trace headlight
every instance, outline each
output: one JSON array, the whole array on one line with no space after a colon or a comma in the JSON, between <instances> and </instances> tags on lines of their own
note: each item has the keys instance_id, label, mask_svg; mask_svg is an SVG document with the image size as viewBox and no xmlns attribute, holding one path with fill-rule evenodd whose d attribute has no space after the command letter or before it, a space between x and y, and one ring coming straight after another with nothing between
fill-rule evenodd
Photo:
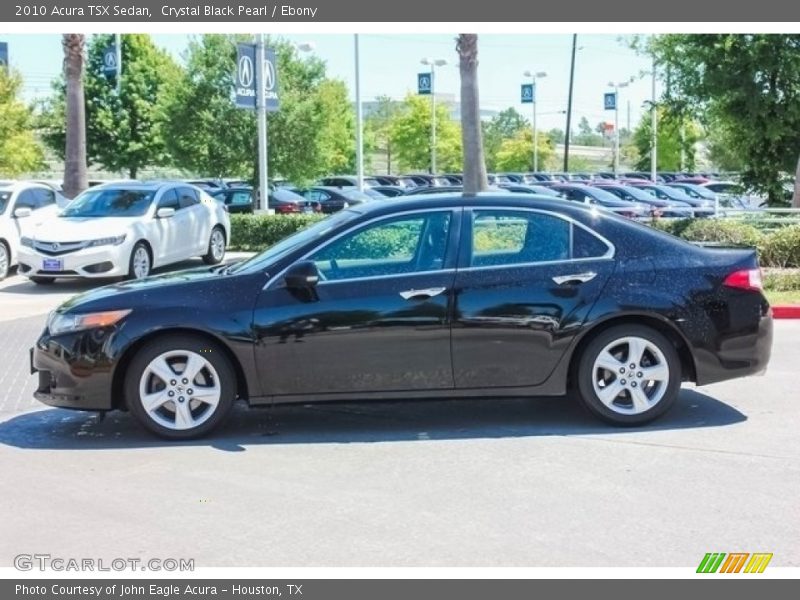
<instances>
[{"instance_id":1,"label":"headlight","mask_svg":"<svg viewBox=\"0 0 800 600\"><path fill-rule=\"evenodd\" d=\"M93 247L111 245L119 245L123 243L126 238L125 234L119 236L103 238L90 241L87 243L87 247Z\"/></svg>"},{"instance_id":2,"label":"headlight","mask_svg":"<svg viewBox=\"0 0 800 600\"><path fill-rule=\"evenodd\" d=\"M123 310L76 314L52 312L48 318L47 327L51 335L55 335L87 329L103 327L114 325L130 313L131 309Z\"/></svg>"},{"instance_id":3,"label":"headlight","mask_svg":"<svg viewBox=\"0 0 800 600\"><path fill-rule=\"evenodd\" d=\"M34 248L34 243L33 239L26 237L22 237L20 240L20 244L25 247Z\"/></svg>"}]
</instances>

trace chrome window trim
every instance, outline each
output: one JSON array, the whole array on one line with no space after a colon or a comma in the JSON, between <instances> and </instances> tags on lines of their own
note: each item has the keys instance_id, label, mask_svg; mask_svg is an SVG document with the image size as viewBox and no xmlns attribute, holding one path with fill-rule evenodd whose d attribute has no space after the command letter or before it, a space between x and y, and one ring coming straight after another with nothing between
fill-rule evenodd
<instances>
[{"instance_id":1,"label":"chrome window trim","mask_svg":"<svg viewBox=\"0 0 800 600\"><path fill-rule=\"evenodd\" d=\"M298 262L305 260L310 256L348 234L373 223L388 219L410 215L423 214L435 212L447 212L451 214L450 224L452 225L455 212L464 207L440 207L438 208L412 209L405 211L379 216L360 223L338 234L294 261L266 283L262 290L268 290L274 282L279 281L283 275L290 267ZM407 273L332 280L320 280L317 285L354 281L370 280L412 275L419 275L433 273L453 272L457 269L436 269L438 270L415 271ZM448 229L448 236L452 231Z\"/></svg>"},{"instance_id":2,"label":"chrome window trim","mask_svg":"<svg viewBox=\"0 0 800 600\"><path fill-rule=\"evenodd\" d=\"M436 270L416 271L407 273L332 280L320 280L318 285L346 282L383 279L435 273L448 273L489 269L524 267L570 263L579 263L602 260L612 260L617 252L613 243L606 238L582 223L568 216L542 209L522 207L479 205L475 206L443 207L419 209L413 209L372 218L338 234L329 240L298 258L267 281L261 291L267 291L274 288L276 284L290 267L298 262L305 260L311 255L344 236L357 229L385 219L401 216L439 212L448 212L452 215L459 210L479 211L483 210L519 212L530 212L559 218L571 224L570 233L570 251L572 255L572 227L578 226L604 243L608 249L605 254L597 257L579 258L572 258L554 261L544 261L472 267L453 268Z\"/></svg>"}]
</instances>

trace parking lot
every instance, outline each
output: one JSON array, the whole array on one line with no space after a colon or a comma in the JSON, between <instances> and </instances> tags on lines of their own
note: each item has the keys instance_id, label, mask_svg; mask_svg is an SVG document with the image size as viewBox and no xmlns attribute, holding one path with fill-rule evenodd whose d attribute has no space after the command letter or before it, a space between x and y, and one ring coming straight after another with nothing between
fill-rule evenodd
<instances>
[{"instance_id":1,"label":"parking lot","mask_svg":"<svg viewBox=\"0 0 800 600\"><path fill-rule=\"evenodd\" d=\"M194 558L198 566L696 566L706 552L773 552L772 566L800 566L800 457L797 358L800 352L800 321L777 321L772 363L766 375L694 389L686 386L675 409L647 428L626 430L603 426L572 402L553 398L399 402L277 407L251 411L239 406L226 426L210 438L188 443L167 443L145 434L128 414L115 413L102 420L96 415L47 408L33 400L34 377L29 375L27 351L42 329L46 313L67 297L93 286L88 283L62 283L41 288L16 275L0 284L0 458L4 487L0 502L4 523L0 549L0 566L10 566L16 553L45 553L67 557L117 557L122 556Z\"/></svg>"}]
</instances>

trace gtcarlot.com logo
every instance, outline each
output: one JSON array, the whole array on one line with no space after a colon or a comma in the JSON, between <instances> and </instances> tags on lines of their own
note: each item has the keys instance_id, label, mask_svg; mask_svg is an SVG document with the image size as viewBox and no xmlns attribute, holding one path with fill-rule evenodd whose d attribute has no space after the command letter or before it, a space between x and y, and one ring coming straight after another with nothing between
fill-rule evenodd
<instances>
[{"instance_id":1,"label":"gtcarlot.com logo","mask_svg":"<svg viewBox=\"0 0 800 600\"><path fill-rule=\"evenodd\" d=\"M763 573L773 556L773 553L706 553L696 570L697 573Z\"/></svg>"},{"instance_id":2,"label":"gtcarlot.com logo","mask_svg":"<svg viewBox=\"0 0 800 600\"><path fill-rule=\"evenodd\" d=\"M67 571L79 572L88 571L106 572L111 571L119 572L126 571L194 571L194 559L178 558L150 558L146 559L131 557L104 558L72 557L60 557L47 554L19 554L14 557L14 565L17 570L24 571L40 570Z\"/></svg>"}]
</instances>

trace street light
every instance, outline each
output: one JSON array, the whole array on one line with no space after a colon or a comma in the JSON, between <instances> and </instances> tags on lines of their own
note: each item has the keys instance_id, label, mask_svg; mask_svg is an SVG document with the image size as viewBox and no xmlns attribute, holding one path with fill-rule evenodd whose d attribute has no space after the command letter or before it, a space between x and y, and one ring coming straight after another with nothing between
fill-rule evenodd
<instances>
[{"instance_id":1,"label":"street light","mask_svg":"<svg viewBox=\"0 0 800 600\"><path fill-rule=\"evenodd\" d=\"M436 109L435 86L435 67L439 67L447 65L447 59L422 58L421 64L430 66L430 82L432 114L431 156L431 174L436 175Z\"/></svg>"},{"instance_id":2,"label":"street light","mask_svg":"<svg viewBox=\"0 0 800 600\"><path fill-rule=\"evenodd\" d=\"M547 73L543 71L535 72L527 70L522 74L526 77L532 78L531 79L533 89L532 100L532 113L533 153L533 171L538 173L538 140L537 117L537 92L536 79L547 77Z\"/></svg>"},{"instance_id":3,"label":"street light","mask_svg":"<svg viewBox=\"0 0 800 600\"><path fill-rule=\"evenodd\" d=\"M614 89L615 97L614 109L615 111L615 141L614 164L614 173L615 179L618 175L619 169L620 139L619 124L619 90L628 86L634 79L634 77L626 81L617 83L609 82L608 86Z\"/></svg>"},{"instance_id":4,"label":"street light","mask_svg":"<svg viewBox=\"0 0 800 600\"><path fill-rule=\"evenodd\" d=\"M264 33L257 35L256 44L256 100L258 131L258 149L259 181L256 211L268 210L269 185L268 180L268 142L266 96L263 83L265 74L266 46L266 37ZM301 52L311 52L315 47L313 42L293 43L294 48Z\"/></svg>"}]
</instances>

